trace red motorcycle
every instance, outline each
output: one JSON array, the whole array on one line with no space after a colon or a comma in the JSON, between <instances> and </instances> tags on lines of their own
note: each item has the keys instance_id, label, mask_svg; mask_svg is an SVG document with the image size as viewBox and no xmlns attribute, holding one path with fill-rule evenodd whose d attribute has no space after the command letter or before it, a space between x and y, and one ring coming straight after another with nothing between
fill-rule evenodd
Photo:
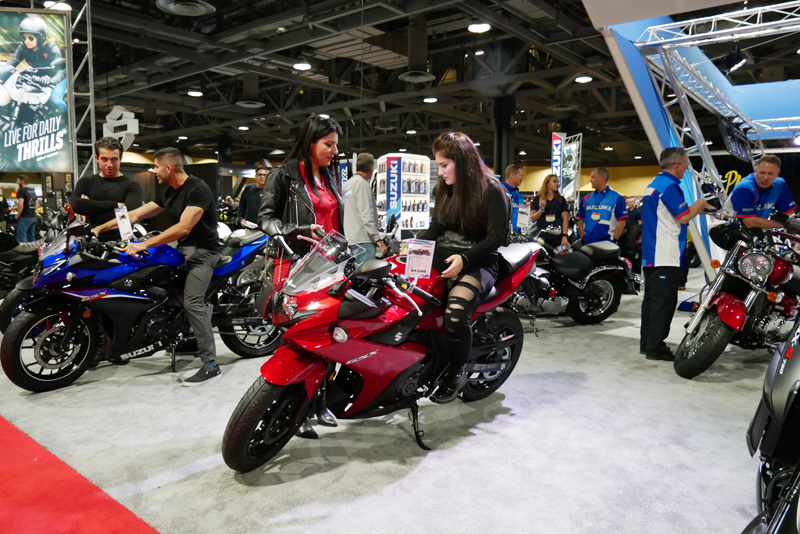
<instances>
[{"instance_id":1,"label":"red motorcycle","mask_svg":"<svg viewBox=\"0 0 800 534\"><path fill-rule=\"evenodd\" d=\"M357 266L345 238L334 232L326 235L292 269L282 289L274 291L272 306L273 323L286 329L283 344L262 367L260 375L240 401L229 421L222 442L223 459L230 468L242 472L251 471L274 457L294 435L309 415L317 413L319 423L335 427L335 418L352 419L375 417L410 407L416 442L425 450L418 418L418 400L432 396L446 371L448 348L442 327L445 281L435 271L430 278L413 282L404 277L406 257L392 257L388 261L368 260ZM498 389L511 374L520 356L524 337L520 320L511 312L497 308L512 295L533 267L537 253L524 243L500 248L501 261L497 283L471 319L474 335L468 366L469 378L459 395L465 402L483 399ZM267 232L291 253L275 224Z\"/></svg>"}]
</instances>

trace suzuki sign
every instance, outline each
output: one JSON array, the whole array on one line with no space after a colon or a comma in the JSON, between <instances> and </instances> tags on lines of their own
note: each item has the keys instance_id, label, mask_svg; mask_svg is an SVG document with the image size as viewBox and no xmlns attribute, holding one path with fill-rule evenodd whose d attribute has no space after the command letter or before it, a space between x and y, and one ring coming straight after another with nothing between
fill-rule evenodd
<instances>
[{"instance_id":1,"label":"suzuki sign","mask_svg":"<svg viewBox=\"0 0 800 534\"><path fill-rule=\"evenodd\" d=\"M559 180L559 188L561 187L562 175L563 152L564 138L565 134L559 133L552 133L551 167L551 173L557 176Z\"/></svg>"}]
</instances>

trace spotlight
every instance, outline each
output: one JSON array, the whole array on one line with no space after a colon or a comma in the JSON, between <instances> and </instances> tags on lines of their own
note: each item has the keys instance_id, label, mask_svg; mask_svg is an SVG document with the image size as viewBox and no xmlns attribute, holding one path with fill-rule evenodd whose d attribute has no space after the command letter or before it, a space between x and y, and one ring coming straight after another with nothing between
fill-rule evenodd
<instances>
[{"instance_id":1,"label":"spotlight","mask_svg":"<svg viewBox=\"0 0 800 534\"><path fill-rule=\"evenodd\" d=\"M479 34L487 32L491 29L491 25L487 23L475 21L468 26L468 32Z\"/></svg>"},{"instance_id":2,"label":"spotlight","mask_svg":"<svg viewBox=\"0 0 800 534\"><path fill-rule=\"evenodd\" d=\"M592 77L587 75L582 75L584 76L580 76L575 79L576 82L579 83L583 84L591 82L593 79Z\"/></svg>"},{"instance_id":3,"label":"spotlight","mask_svg":"<svg viewBox=\"0 0 800 534\"><path fill-rule=\"evenodd\" d=\"M191 90L187 92L187 95L193 97L201 97L203 96L203 92L199 90Z\"/></svg>"},{"instance_id":4,"label":"spotlight","mask_svg":"<svg viewBox=\"0 0 800 534\"><path fill-rule=\"evenodd\" d=\"M477 52L476 50L474 54L477 56L481 56L484 55L484 51L482 50L478 50ZM799 52L800 54L800 51Z\"/></svg>"},{"instance_id":5,"label":"spotlight","mask_svg":"<svg viewBox=\"0 0 800 534\"><path fill-rule=\"evenodd\" d=\"M614 150L612 146L608 145L607 144L604 148L605 151L612 151Z\"/></svg>"},{"instance_id":6,"label":"spotlight","mask_svg":"<svg viewBox=\"0 0 800 534\"><path fill-rule=\"evenodd\" d=\"M641 155L637 155L633 157L635 158L634 159L638 160L643 158L642 157Z\"/></svg>"},{"instance_id":7,"label":"spotlight","mask_svg":"<svg viewBox=\"0 0 800 534\"><path fill-rule=\"evenodd\" d=\"M413 128L415 127L410 127L406 132L406 134L411 135L413 135L417 133L417 131Z\"/></svg>"},{"instance_id":8,"label":"spotlight","mask_svg":"<svg viewBox=\"0 0 800 534\"><path fill-rule=\"evenodd\" d=\"M522 150L520 151L519 151L518 155L523 156L527 155L526 151Z\"/></svg>"},{"instance_id":9,"label":"spotlight","mask_svg":"<svg viewBox=\"0 0 800 534\"><path fill-rule=\"evenodd\" d=\"M275 149L268 154L271 155L280 155L285 154L285 151L284 151L280 149Z\"/></svg>"},{"instance_id":10,"label":"spotlight","mask_svg":"<svg viewBox=\"0 0 800 534\"><path fill-rule=\"evenodd\" d=\"M435 97L427 97L423 99L424 104L425 103L434 103L438 101L439 100Z\"/></svg>"},{"instance_id":11,"label":"spotlight","mask_svg":"<svg viewBox=\"0 0 800 534\"><path fill-rule=\"evenodd\" d=\"M311 69L312 67L310 63L303 59L299 59L293 66L294 69L300 71L307 71Z\"/></svg>"},{"instance_id":12,"label":"spotlight","mask_svg":"<svg viewBox=\"0 0 800 534\"><path fill-rule=\"evenodd\" d=\"M729 74L744 66L748 61L746 57L742 55L741 51L739 49L738 45L735 45L732 52L723 57L722 64L726 73Z\"/></svg>"},{"instance_id":13,"label":"spotlight","mask_svg":"<svg viewBox=\"0 0 800 534\"><path fill-rule=\"evenodd\" d=\"M319 114L319 117L323 119L329 119L330 117L330 115L326 114Z\"/></svg>"},{"instance_id":14,"label":"spotlight","mask_svg":"<svg viewBox=\"0 0 800 534\"><path fill-rule=\"evenodd\" d=\"M401 148L400 147L399 152L405 152L408 150L405 148Z\"/></svg>"},{"instance_id":15,"label":"spotlight","mask_svg":"<svg viewBox=\"0 0 800 534\"><path fill-rule=\"evenodd\" d=\"M474 142L474 146L478 147L479 145L480 147L480 142Z\"/></svg>"},{"instance_id":16,"label":"spotlight","mask_svg":"<svg viewBox=\"0 0 800 534\"><path fill-rule=\"evenodd\" d=\"M238 127L238 130L244 131L248 131L249 129L249 127L244 125Z\"/></svg>"},{"instance_id":17,"label":"spotlight","mask_svg":"<svg viewBox=\"0 0 800 534\"><path fill-rule=\"evenodd\" d=\"M180 141L181 140L186 140L189 138L186 136L178 136L178 140Z\"/></svg>"}]
</instances>

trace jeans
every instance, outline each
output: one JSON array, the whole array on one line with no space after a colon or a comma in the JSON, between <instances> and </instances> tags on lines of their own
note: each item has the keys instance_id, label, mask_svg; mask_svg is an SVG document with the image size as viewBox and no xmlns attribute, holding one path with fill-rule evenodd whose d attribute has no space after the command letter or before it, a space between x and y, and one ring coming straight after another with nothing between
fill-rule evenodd
<instances>
[{"instance_id":1,"label":"jeans","mask_svg":"<svg viewBox=\"0 0 800 534\"><path fill-rule=\"evenodd\" d=\"M220 253L188 246L177 249L184 255L188 272L184 289L184 307L188 320L196 339L199 357L203 363L216 364L216 350L211 319L213 307L205 303L206 292L212 277L215 266L221 257Z\"/></svg>"},{"instance_id":2,"label":"jeans","mask_svg":"<svg viewBox=\"0 0 800 534\"><path fill-rule=\"evenodd\" d=\"M657 351L666 346L664 342L669 333L672 319L677 306L678 298L678 290L682 276L681 267L643 267L645 285L641 311L640 351L649 352Z\"/></svg>"},{"instance_id":3,"label":"jeans","mask_svg":"<svg viewBox=\"0 0 800 534\"><path fill-rule=\"evenodd\" d=\"M16 235L18 241L22 243L36 241L36 229L37 217L20 217L18 220Z\"/></svg>"},{"instance_id":4,"label":"jeans","mask_svg":"<svg viewBox=\"0 0 800 534\"><path fill-rule=\"evenodd\" d=\"M356 255L357 264L361 264L368 259L375 259L376 255L376 248L375 244L371 243L356 243L361 247L365 250L364 251Z\"/></svg>"}]
</instances>

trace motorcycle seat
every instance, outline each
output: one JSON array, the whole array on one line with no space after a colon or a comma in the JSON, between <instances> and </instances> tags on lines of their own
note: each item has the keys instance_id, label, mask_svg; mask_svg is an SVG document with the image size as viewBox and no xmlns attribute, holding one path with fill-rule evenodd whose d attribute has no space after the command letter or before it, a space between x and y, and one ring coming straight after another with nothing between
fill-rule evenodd
<instances>
[{"instance_id":1,"label":"motorcycle seat","mask_svg":"<svg viewBox=\"0 0 800 534\"><path fill-rule=\"evenodd\" d=\"M214 270L218 269L226 265L232 261L233 257L229 255L223 255L217 263L214 268Z\"/></svg>"},{"instance_id":2,"label":"motorcycle seat","mask_svg":"<svg viewBox=\"0 0 800 534\"><path fill-rule=\"evenodd\" d=\"M498 253L500 257L498 277L497 280L498 283L507 278L522 267L529 260L533 253L530 247L525 244L512 244L510 245L498 248Z\"/></svg>"},{"instance_id":3,"label":"motorcycle seat","mask_svg":"<svg viewBox=\"0 0 800 534\"><path fill-rule=\"evenodd\" d=\"M0 262L11 264L21 267L25 267L36 264L38 260L38 254L34 252L27 254L22 254L12 251L8 251L0 253Z\"/></svg>"},{"instance_id":4,"label":"motorcycle seat","mask_svg":"<svg viewBox=\"0 0 800 534\"><path fill-rule=\"evenodd\" d=\"M800 269L796 264L793 268L793 275L791 279L780 287L781 290L787 293L789 293L795 296L800 296Z\"/></svg>"},{"instance_id":5,"label":"motorcycle seat","mask_svg":"<svg viewBox=\"0 0 800 534\"><path fill-rule=\"evenodd\" d=\"M266 235L262 232L255 232L242 236L232 237L227 241L226 246L233 248L240 248L251 243L260 239Z\"/></svg>"},{"instance_id":6,"label":"motorcycle seat","mask_svg":"<svg viewBox=\"0 0 800 534\"><path fill-rule=\"evenodd\" d=\"M619 246L609 241L602 241L594 243L587 244L580 248L580 252L586 255L593 260L598 261L618 258L620 255L620 251Z\"/></svg>"},{"instance_id":7,"label":"motorcycle seat","mask_svg":"<svg viewBox=\"0 0 800 534\"><path fill-rule=\"evenodd\" d=\"M575 281L579 281L583 279L591 272L594 267L594 263L589 256L580 252L574 252L555 256L552 259L552 266L554 271L571 280Z\"/></svg>"}]
</instances>

